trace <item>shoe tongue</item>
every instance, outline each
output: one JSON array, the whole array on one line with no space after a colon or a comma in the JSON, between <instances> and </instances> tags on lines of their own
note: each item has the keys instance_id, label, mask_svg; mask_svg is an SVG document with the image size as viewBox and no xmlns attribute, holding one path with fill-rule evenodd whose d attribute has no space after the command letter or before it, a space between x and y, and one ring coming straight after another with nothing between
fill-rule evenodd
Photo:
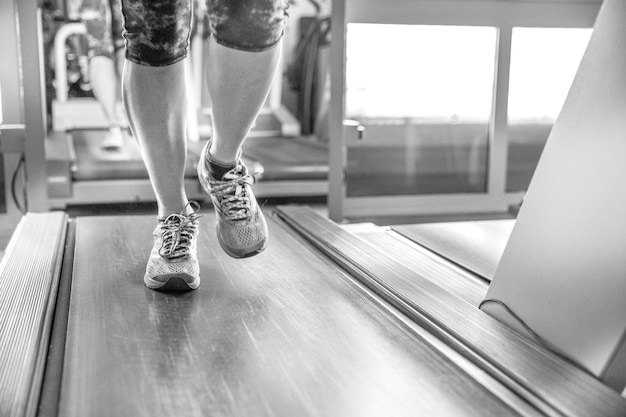
<instances>
[{"instance_id":1,"label":"shoe tongue","mask_svg":"<svg viewBox=\"0 0 626 417\"><path fill-rule=\"evenodd\" d=\"M233 180L237 179L243 175L247 173L242 165L238 165L233 168L225 173L223 175L221 179L224 181Z\"/></svg>"},{"instance_id":2,"label":"shoe tongue","mask_svg":"<svg viewBox=\"0 0 626 417\"><path fill-rule=\"evenodd\" d=\"M224 177L228 174L235 170L237 166L235 163L226 165L220 163L216 163L210 160L209 159L208 166L210 175L214 178L221 181L225 179Z\"/></svg>"},{"instance_id":3,"label":"shoe tongue","mask_svg":"<svg viewBox=\"0 0 626 417\"><path fill-rule=\"evenodd\" d=\"M164 224L172 225L177 225L182 223L182 219L180 215L174 214L172 214L165 218L163 221Z\"/></svg>"}]
</instances>

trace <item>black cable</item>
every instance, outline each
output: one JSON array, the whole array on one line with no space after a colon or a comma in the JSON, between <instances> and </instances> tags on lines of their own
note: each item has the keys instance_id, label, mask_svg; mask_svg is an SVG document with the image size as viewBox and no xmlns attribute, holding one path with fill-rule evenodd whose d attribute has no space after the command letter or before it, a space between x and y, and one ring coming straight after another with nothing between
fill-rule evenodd
<instances>
[{"instance_id":1,"label":"black cable","mask_svg":"<svg viewBox=\"0 0 626 417\"><path fill-rule=\"evenodd\" d=\"M486 303L495 303L499 305L515 320L540 344L546 348L550 348L547 342L542 338L535 332L525 323L521 317L520 317L507 306L503 301L496 299L491 298L487 298L482 301L479 305L479 309Z\"/></svg>"},{"instance_id":2,"label":"black cable","mask_svg":"<svg viewBox=\"0 0 626 417\"><path fill-rule=\"evenodd\" d=\"M22 153L20 157L19 161L13 173L11 183L11 194L15 205L22 214L26 214L28 208L26 186L25 158L26 156ZM17 183L18 175L21 171L22 175L22 195L23 207L17 196Z\"/></svg>"},{"instance_id":3,"label":"black cable","mask_svg":"<svg viewBox=\"0 0 626 417\"><path fill-rule=\"evenodd\" d=\"M538 344L554 353L559 357L577 368L583 370L593 376L593 373L581 365L578 360L566 354L561 350L541 337L535 332L510 308L501 300L492 298L486 298L479 305L479 309L486 303L494 303L499 305L515 320L536 340Z\"/></svg>"}]
</instances>

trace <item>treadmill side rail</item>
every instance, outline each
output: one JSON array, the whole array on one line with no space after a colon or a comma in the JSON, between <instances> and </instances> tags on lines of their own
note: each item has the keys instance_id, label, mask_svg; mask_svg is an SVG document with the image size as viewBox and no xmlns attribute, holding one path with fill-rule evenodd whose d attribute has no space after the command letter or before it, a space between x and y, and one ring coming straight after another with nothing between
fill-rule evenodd
<instances>
[{"instance_id":1,"label":"treadmill side rail","mask_svg":"<svg viewBox=\"0 0 626 417\"><path fill-rule=\"evenodd\" d=\"M24 216L18 225L8 245L0 267L0 415L10 417L32 416L36 414L44 372L51 326L54 313L64 247L67 224L67 214L59 212L29 213Z\"/></svg>"}]
</instances>

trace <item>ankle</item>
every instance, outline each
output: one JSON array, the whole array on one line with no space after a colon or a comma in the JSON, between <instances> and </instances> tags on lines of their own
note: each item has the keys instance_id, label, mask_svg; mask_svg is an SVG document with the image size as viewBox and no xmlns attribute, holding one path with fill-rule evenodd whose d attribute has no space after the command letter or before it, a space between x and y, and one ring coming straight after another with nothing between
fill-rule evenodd
<instances>
[{"instance_id":1,"label":"ankle","mask_svg":"<svg viewBox=\"0 0 626 417\"><path fill-rule=\"evenodd\" d=\"M231 170L236 167L236 161L234 160L230 162L225 162L214 157L209 149L205 157L207 162L208 169L211 176L212 177L218 180L221 180L225 174Z\"/></svg>"},{"instance_id":2,"label":"ankle","mask_svg":"<svg viewBox=\"0 0 626 417\"><path fill-rule=\"evenodd\" d=\"M220 140L218 146L218 141L215 137L210 139L207 154L207 159L218 164L225 165L231 165L236 163L241 156L242 152L240 146L232 147L236 142Z\"/></svg>"},{"instance_id":3,"label":"ankle","mask_svg":"<svg viewBox=\"0 0 626 417\"><path fill-rule=\"evenodd\" d=\"M179 214L188 215L193 211L190 207L188 202L183 203L185 204L179 205L159 205L158 211L157 220L161 221L165 219L172 214Z\"/></svg>"}]
</instances>

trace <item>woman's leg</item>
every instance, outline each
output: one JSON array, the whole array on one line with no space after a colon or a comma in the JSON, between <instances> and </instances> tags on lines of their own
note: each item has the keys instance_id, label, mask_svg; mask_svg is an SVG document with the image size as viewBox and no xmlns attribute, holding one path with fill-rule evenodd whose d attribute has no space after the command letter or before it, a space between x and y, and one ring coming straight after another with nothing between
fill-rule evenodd
<instances>
[{"instance_id":1,"label":"woman's leg","mask_svg":"<svg viewBox=\"0 0 626 417\"><path fill-rule=\"evenodd\" d=\"M125 34L127 50L125 67L123 72L122 95L131 128L137 140L157 199L159 220L153 234L153 245L144 276L144 283L149 289L164 290L188 290L197 288L200 282L199 265L197 258L197 243L198 227L197 204L188 202L184 187L184 176L186 157L186 126L185 65L184 60L190 32L191 12L191 0L123 0L122 4L125 26Z\"/></svg>"},{"instance_id":2,"label":"woman's leg","mask_svg":"<svg viewBox=\"0 0 626 417\"><path fill-rule=\"evenodd\" d=\"M208 0L207 5L211 35L208 45L208 66L207 70L208 86L212 102L214 136L209 153L216 160L223 163L234 163L241 147L266 99L280 61L281 43L288 6L285 0Z\"/></svg>"},{"instance_id":3,"label":"woman's leg","mask_svg":"<svg viewBox=\"0 0 626 417\"><path fill-rule=\"evenodd\" d=\"M211 148L209 152L214 159L223 163L234 163L244 141L255 121L266 99L276 72L280 60L281 48L279 44L270 49L259 52L248 52L219 45L212 36L208 45L208 66L207 70L208 86L212 104L213 130L214 134Z\"/></svg>"},{"instance_id":4,"label":"woman's leg","mask_svg":"<svg viewBox=\"0 0 626 417\"><path fill-rule=\"evenodd\" d=\"M122 0L122 9L124 18L127 53L122 85L122 96L131 128L139 144L157 200L159 217L163 218L173 213L181 213L188 203L184 188L184 174L186 158L186 108L184 59L186 55L190 33L192 8L191 0Z\"/></svg>"},{"instance_id":5,"label":"woman's leg","mask_svg":"<svg viewBox=\"0 0 626 417\"><path fill-rule=\"evenodd\" d=\"M282 38L287 6L285 0L209 0L207 6L211 31L208 47L208 65L207 72L209 91L212 101L213 137L203 151L203 158L198 167L198 177L204 189L210 194L216 213L218 241L226 253L237 258L249 257L259 253L265 249L268 241L266 221L251 189L252 179L240 157L241 147L266 99L280 60Z\"/></svg>"},{"instance_id":6,"label":"woman's leg","mask_svg":"<svg viewBox=\"0 0 626 417\"><path fill-rule=\"evenodd\" d=\"M209 41L208 72L208 82L212 105L213 137L203 151L204 160L200 162L198 170L201 184L210 195L217 214L217 227L218 241L226 253L235 258L249 257L259 253L265 249L268 243L266 222L250 186L251 181L247 169L240 160L241 147L253 124L268 94L279 61L281 50L279 44L265 51L253 52L243 51L219 45L212 36Z\"/></svg>"},{"instance_id":7,"label":"woman's leg","mask_svg":"<svg viewBox=\"0 0 626 417\"><path fill-rule=\"evenodd\" d=\"M185 94L185 79L184 62L180 61L170 65L157 67L141 65L127 60L123 80L123 97L127 114L133 133L139 144L157 200L159 217L164 218L170 214L182 212L188 202L184 187L184 176L186 156L186 125L185 120L187 100Z\"/></svg>"}]
</instances>

